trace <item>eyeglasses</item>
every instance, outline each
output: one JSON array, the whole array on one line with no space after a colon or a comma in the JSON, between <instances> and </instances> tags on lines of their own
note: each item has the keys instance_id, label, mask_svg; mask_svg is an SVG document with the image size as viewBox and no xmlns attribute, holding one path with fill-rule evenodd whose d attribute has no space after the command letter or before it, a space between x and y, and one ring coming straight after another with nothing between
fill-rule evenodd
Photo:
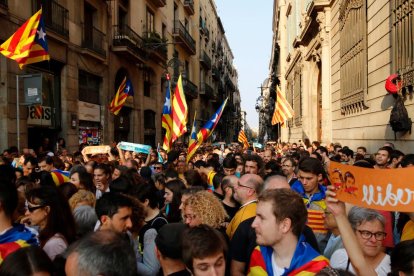
<instances>
[{"instance_id":1,"label":"eyeglasses","mask_svg":"<svg viewBox=\"0 0 414 276\"><path fill-rule=\"evenodd\" d=\"M29 206L29 204L26 200L25 206L27 210L31 213L38 209L45 207L45 205L31 206Z\"/></svg>"},{"instance_id":2,"label":"eyeglasses","mask_svg":"<svg viewBox=\"0 0 414 276\"><path fill-rule=\"evenodd\" d=\"M162 167L154 167L155 170L162 170Z\"/></svg>"},{"instance_id":3,"label":"eyeglasses","mask_svg":"<svg viewBox=\"0 0 414 276\"><path fill-rule=\"evenodd\" d=\"M237 182L237 184L238 186L246 188L256 190L254 188L244 185L240 184L240 182Z\"/></svg>"},{"instance_id":4,"label":"eyeglasses","mask_svg":"<svg viewBox=\"0 0 414 276\"><path fill-rule=\"evenodd\" d=\"M383 241L385 238L387 234L388 233L382 232L376 232L374 233L369 231L363 230L357 230L360 234L362 238L367 240L374 236L377 241Z\"/></svg>"}]
</instances>

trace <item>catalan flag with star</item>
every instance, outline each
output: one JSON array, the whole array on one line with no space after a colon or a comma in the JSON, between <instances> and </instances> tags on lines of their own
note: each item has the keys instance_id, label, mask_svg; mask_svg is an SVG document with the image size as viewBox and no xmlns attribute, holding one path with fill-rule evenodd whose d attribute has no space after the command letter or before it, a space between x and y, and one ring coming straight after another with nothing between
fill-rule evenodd
<instances>
[{"instance_id":1,"label":"catalan flag with star","mask_svg":"<svg viewBox=\"0 0 414 276\"><path fill-rule=\"evenodd\" d=\"M196 117L196 113L195 111L194 117L193 124L189 141L188 152L186 160L187 164L189 162L194 154L197 150L199 146L196 129L197 128Z\"/></svg>"},{"instance_id":2,"label":"catalan flag with star","mask_svg":"<svg viewBox=\"0 0 414 276\"><path fill-rule=\"evenodd\" d=\"M118 89L114 97L109 106L109 111L113 113L114 115L118 115L118 114L122 108L128 97L131 96L131 98L134 94L131 81L125 76Z\"/></svg>"},{"instance_id":3,"label":"catalan flag with star","mask_svg":"<svg viewBox=\"0 0 414 276\"><path fill-rule=\"evenodd\" d=\"M166 75L167 83L165 102L163 107L162 118L162 126L166 131L163 143L163 149L169 152L171 149L172 122L171 95L170 78L169 74Z\"/></svg>"},{"instance_id":4,"label":"catalan flag with star","mask_svg":"<svg viewBox=\"0 0 414 276\"><path fill-rule=\"evenodd\" d=\"M210 135L211 135L219 121L226 105L228 99L226 97L226 99L219 108L209 121L205 123L205 124L200 130L197 135L198 140L200 145L201 144L207 140Z\"/></svg>"},{"instance_id":5,"label":"catalan flag with star","mask_svg":"<svg viewBox=\"0 0 414 276\"><path fill-rule=\"evenodd\" d=\"M48 46L47 44L45 28L42 16L42 9L41 9L27 20L10 38L0 45L0 53L7 57L16 61L19 65L20 69L22 69L24 65L35 63L50 59L48 52Z\"/></svg>"}]
</instances>

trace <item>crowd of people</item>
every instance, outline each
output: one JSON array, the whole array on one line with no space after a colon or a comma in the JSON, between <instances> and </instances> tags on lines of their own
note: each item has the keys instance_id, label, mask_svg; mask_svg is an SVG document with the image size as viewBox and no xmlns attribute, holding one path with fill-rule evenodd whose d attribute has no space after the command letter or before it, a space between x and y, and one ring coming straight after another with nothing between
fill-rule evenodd
<instances>
[{"instance_id":1,"label":"crowd of people","mask_svg":"<svg viewBox=\"0 0 414 276\"><path fill-rule=\"evenodd\" d=\"M323 146L316 141L311 144L291 143L269 144L262 149L244 148L236 143L223 147L204 145L186 162L187 149L178 142L170 152L154 149L148 154L125 151L114 143L107 152L93 155L82 153L82 146L77 152L69 153L62 138L54 151L45 145L36 150L24 149L20 153L15 146L4 150L0 159L0 275L115 275L371 275L414 275L414 213L403 213L369 209L349 205L337 199L333 178L341 178L341 183L351 177L327 173L331 161L373 169L391 169L414 166L414 154L404 154L388 142L371 155L362 145L354 151L348 147L335 144Z\"/></svg>"}]
</instances>

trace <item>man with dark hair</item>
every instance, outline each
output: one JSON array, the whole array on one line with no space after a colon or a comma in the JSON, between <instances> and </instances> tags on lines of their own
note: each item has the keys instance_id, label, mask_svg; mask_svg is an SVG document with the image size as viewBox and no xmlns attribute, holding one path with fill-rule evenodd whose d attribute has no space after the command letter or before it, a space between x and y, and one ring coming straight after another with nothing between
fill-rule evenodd
<instances>
[{"instance_id":1,"label":"man with dark hair","mask_svg":"<svg viewBox=\"0 0 414 276\"><path fill-rule=\"evenodd\" d=\"M38 165L41 171L45 171L50 172L54 182L57 186L70 181L69 177L70 173L71 172L67 172L57 169L55 166L55 161L53 157L49 156L46 156L39 159ZM58 157L57 158L60 160Z\"/></svg>"},{"instance_id":2,"label":"man with dark hair","mask_svg":"<svg viewBox=\"0 0 414 276\"><path fill-rule=\"evenodd\" d=\"M226 262L227 244L222 234L208 225L201 225L196 227L188 229L184 231L182 244L183 260L188 270L195 276L211 275L224 276L226 269Z\"/></svg>"},{"instance_id":3,"label":"man with dark hair","mask_svg":"<svg viewBox=\"0 0 414 276\"><path fill-rule=\"evenodd\" d=\"M266 149L263 153L263 162L266 164L274 158L274 152L270 149Z\"/></svg>"},{"instance_id":4,"label":"man with dark hair","mask_svg":"<svg viewBox=\"0 0 414 276\"><path fill-rule=\"evenodd\" d=\"M390 162L389 168L395 168L399 167L400 163L402 160L405 154L399 150L393 150L390 156L391 161Z\"/></svg>"},{"instance_id":5,"label":"man with dark hair","mask_svg":"<svg viewBox=\"0 0 414 276\"><path fill-rule=\"evenodd\" d=\"M262 174L263 166L263 162L260 156L256 155L248 155L245 160L244 167L245 174L253 174L260 175Z\"/></svg>"},{"instance_id":6,"label":"man with dark hair","mask_svg":"<svg viewBox=\"0 0 414 276\"><path fill-rule=\"evenodd\" d=\"M351 149L347 148L342 148L344 149L340 150L341 159L341 163L349 165L352 165L353 163L353 157L354 153Z\"/></svg>"},{"instance_id":7,"label":"man with dark hair","mask_svg":"<svg viewBox=\"0 0 414 276\"><path fill-rule=\"evenodd\" d=\"M327 207L326 208L325 197L326 187L318 183L322 180L325 173L322 163L318 160L313 158L305 158L299 163L298 180L292 185L292 189L300 194L308 210L308 218L313 218L308 220L308 225L314 232L318 242L319 247L323 253L326 245L328 237L328 232L324 224L324 213Z\"/></svg>"},{"instance_id":8,"label":"man with dark hair","mask_svg":"<svg viewBox=\"0 0 414 276\"><path fill-rule=\"evenodd\" d=\"M256 241L258 245L253 252L250 259L249 275L295 275L301 272L308 271L314 273L329 265L329 261L313 249L304 239L302 233L306 223L307 217L307 211L302 199L298 194L289 189L278 189L268 191L260 195L257 210L257 215L251 226L255 229L256 235Z\"/></svg>"},{"instance_id":9,"label":"man with dark hair","mask_svg":"<svg viewBox=\"0 0 414 276\"><path fill-rule=\"evenodd\" d=\"M226 176L230 175L234 175L236 171L237 166L237 162L235 158L234 157L230 155L229 157L229 155L224 158L222 166L223 166L223 171Z\"/></svg>"},{"instance_id":10,"label":"man with dark hair","mask_svg":"<svg viewBox=\"0 0 414 276\"><path fill-rule=\"evenodd\" d=\"M357 148L357 154L361 154L365 158L366 153L367 155L367 151L366 147L360 146L358 147Z\"/></svg>"},{"instance_id":11,"label":"man with dark hair","mask_svg":"<svg viewBox=\"0 0 414 276\"><path fill-rule=\"evenodd\" d=\"M37 158L36 158L32 156L27 156L24 160L23 164L23 168L24 176L28 176L31 173L35 171L38 167L38 162Z\"/></svg>"},{"instance_id":12,"label":"man with dark hair","mask_svg":"<svg viewBox=\"0 0 414 276\"><path fill-rule=\"evenodd\" d=\"M387 147L380 147L375 155L375 160L376 164L374 166L375 169L384 169L388 168L388 165L390 161L391 150Z\"/></svg>"},{"instance_id":13,"label":"man with dark hair","mask_svg":"<svg viewBox=\"0 0 414 276\"><path fill-rule=\"evenodd\" d=\"M185 265L182 260L182 239L183 233L186 228L186 225L182 223L170 223L172 224L167 224L161 227L155 240L156 248L156 254L161 266L162 270L164 276L172 275L187 276L191 275L186 269Z\"/></svg>"},{"instance_id":14,"label":"man with dark hair","mask_svg":"<svg viewBox=\"0 0 414 276\"><path fill-rule=\"evenodd\" d=\"M85 276L106 275L117 276L134 276L138 275L136 267L134 252L127 239L126 239L121 235L112 231L98 231L100 232L91 233L72 246L69 250L69 254L65 266L65 271L67 276L76 276L80 275Z\"/></svg>"},{"instance_id":15,"label":"man with dark hair","mask_svg":"<svg viewBox=\"0 0 414 276\"><path fill-rule=\"evenodd\" d=\"M107 192L109 193L104 193L100 199L98 199L96 204L95 209L98 219L100 223L100 230L110 230L114 231L118 233L126 233L132 226L131 215L132 217L132 209L134 205L131 199L124 195L117 193L111 192Z\"/></svg>"},{"instance_id":16,"label":"man with dark hair","mask_svg":"<svg viewBox=\"0 0 414 276\"><path fill-rule=\"evenodd\" d=\"M282 171L283 175L285 175L289 184L289 185L293 185L294 182L296 182L297 178L295 171L296 171L296 163L294 159L290 157L286 157L288 158L283 159L282 164Z\"/></svg>"},{"instance_id":17,"label":"man with dark hair","mask_svg":"<svg viewBox=\"0 0 414 276\"><path fill-rule=\"evenodd\" d=\"M414 154L408 154L404 156L400 163L401 167L406 168L406 167L410 167L414 166Z\"/></svg>"},{"instance_id":18,"label":"man with dark hair","mask_svg":"<svg viewBox=\"0 0 414 276\"><path fill-rule=\"evenodd\" d=\"M28 228L21 224L13 224L13 215L18 203L18 196L17 191L14 185L11 181L6 181L12 176L1 175L0 186L0 264L7 255L22 247L32 245L39 245L37 238ZM9 165L0 165L0 171L4 173L3 167L4 168Z\"/></svg>"}]
</instances>

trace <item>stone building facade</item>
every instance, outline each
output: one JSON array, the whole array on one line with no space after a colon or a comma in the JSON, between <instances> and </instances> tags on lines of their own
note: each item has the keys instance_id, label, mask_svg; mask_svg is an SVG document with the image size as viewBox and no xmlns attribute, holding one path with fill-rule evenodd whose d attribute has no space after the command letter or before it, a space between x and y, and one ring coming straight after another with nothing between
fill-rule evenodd
<instances>
[{"instance_id":1,"label":"stone building facade","mask_svg":"<svg viewBox=\"0 0 414 276\"><path fill-rule=\"evenodd\" d=\"M371 153L388 141L393 141L400 150L410 152L414 145L414 136L409 133L397 133L397 140L394 142L394 133L388 123L394 99L384 88L386 78L393 73L399 73L403 80L403 91L406 96L405 102L409 115L414 114L414 106L412 101L413 67L413 41L410 37L414 27L410 15L413 11L412 1L359 0L274 0L272 57L270 75L273 84L280 83L282 89L295 112L294 118L288 121L288 128L282 128L280 137L282 141L298 142L305 139L322 141L325 145L332 142L350 146L355 149L359 146L365 146Z\"/></svg>"},{"instance_id":2,"label":"stone building facade","mask_svg":"<svg viewBox=\"0 0 414 276\"><path fill-rule=\"evenodd\" d=\"M177 0L173 1L159 0L116 0L110 1L88 0L0 0L0 25L4 28L0 35L0 42L4 41L42 5L51 60L26 66L21 71L13 60L0 56L0 125L3 130L0 134L0 148L4 149L18 143L23 147L37 148L44 137L48 137L53 145L59 137L63 137L69 150L74 152L82 142L108 144L113 141L128 141L156 146L162 140L164 132L160 124L166 89L166 73L170 73L173 90L178 76L182 74L184 88L189 109L188 127L192 122L194 113L197 109L197 119L202 123L215 111L227 96L235 112L240 112L240 99L237 84L237 72L233 64L233 57L213 0ZM19 98L21 104L25 96L25 75L41 73L42 109L52 113L50 118L30 118L33 105L19 104L19 115L17 117L16 76L19 75ZM107 108L121 82L125 76L131 80L135 96L126 103L117 117L111 114ZM222 139L232 139L234 134L222 131ZM232 85L225 85L229 78ZM19 116L19 132L17 121ZM224 44L228 47L218 47Z\"/></svg>"}]
</instances>

